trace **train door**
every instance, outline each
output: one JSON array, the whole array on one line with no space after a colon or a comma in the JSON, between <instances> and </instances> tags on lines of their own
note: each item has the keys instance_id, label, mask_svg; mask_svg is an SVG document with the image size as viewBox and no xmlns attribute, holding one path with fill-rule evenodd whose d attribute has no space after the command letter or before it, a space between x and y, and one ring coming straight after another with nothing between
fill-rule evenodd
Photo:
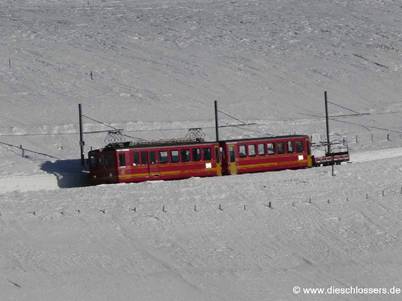
<instances>
[{"instance_id":1,"label":"train door","mask_svg":"<svg viewBox=\"0 0 402 301\"><path fill-rule=\"evenodd\" d=\"M311 146L309 138L307 138L305 139L306 143L307 157L307 167L312 167L313 163L312 163L313 161L311 153Z\"/></svg>"},{"instance_id":2,"label":"train door","mask_svg":"<svg viewBox=\"0 0 402 301\"><path fill-rule=\"evenodd\" d=\"M217 175L221 176L222 174L222 149L219 145L215 145L214 150L215 148L215 158L217 170Z\"/></svg>"},{"instance_id":3,"label":"train door","mask_svg":"<svg viewBox=\"0 0 402 301\"><path fill-rule=\"evenodd\" d=\"M227 160L229 174L233 175L237 174L237 167L235 151L235 144L228 144L226 156Z\"/></svg>"},{"instance_id":4,"label":"train door","mask_svg":"<svg viewBox=\"0 0 402 301\"><path fill-rule=\"evenodd\" d=\"M149 154L147 150L141 150L140 154L141 158L141 166L143 166L142 173L143 174L145 179L149 178L150 176L150 169L149 158Z\"/></svg>"},{"instance_id":5,"label":"train door","mask_svg":"<svg viewBox=\"0 0 402 301\"><path fill-rule=\"evenodd\" d=\"M120 150L118 151L117 152L117 166L118 166L117 170L117 174L119 178L119 180L125 180L128 174L128 168L127 170L128 162L128 151L124 150Z\"/></svg>"},{"instance_id":6,"label":"train door","mask_svg":"<svg viewBox=\"0 0 402 301\"><path fill-rule=\"evenodd\" d=\"M158 179L160 177L160 173L159 166L157 160L157 156L158 152L153 150L148 153L149 155L148 165L149 167L149 174L150 178L154 179Z\"/></svg>"},{"instance_id":7,"label":"train door","mask_svg":"<svg viewBox=\"0 0 402 301\"><path fill-rule=\"evenodd\" d=\"M116 153L113 151L106 151L105 153L104 151L102 158L100 158L102 162L102 172L101 172L106 179L108 179L104 182L113 183L117 181L117 174L118 174L116 158Z\"/></svg>"}]
</instances>

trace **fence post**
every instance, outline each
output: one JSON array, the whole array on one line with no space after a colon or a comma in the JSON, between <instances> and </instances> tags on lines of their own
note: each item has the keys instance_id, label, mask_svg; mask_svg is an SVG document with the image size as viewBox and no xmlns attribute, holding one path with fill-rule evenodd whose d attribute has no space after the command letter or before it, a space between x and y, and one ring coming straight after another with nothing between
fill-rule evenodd
<instances>
[{"instance_id":1,"label":"fence post","mask_svg":"<svg viewBox=\"0 0 402 301\"><path fill-rule=\"evenodd\" d=\"M25 155L25 150L21 144L20 147L21 151L21 155L24 159Z\"/></svg>"}]
</instances>

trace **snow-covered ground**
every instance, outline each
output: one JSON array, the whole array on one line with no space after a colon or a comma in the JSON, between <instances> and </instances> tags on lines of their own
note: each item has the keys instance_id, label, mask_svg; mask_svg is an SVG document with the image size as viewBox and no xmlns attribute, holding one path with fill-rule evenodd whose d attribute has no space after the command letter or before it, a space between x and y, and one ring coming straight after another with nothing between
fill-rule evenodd
<instances>
[{"instance_id":1,"label":"snow-covered ground","mask_svg":"<svg viewBox=\"0 0 402 301\"><path fill-rule=\"evenodd\" d=\"M368 300L368 295L337 295L315 296L293 293L293 287L402 287L401 252L402 121L401 86L402 10L400 1L348 0L266 0L63 0L3 0L0 4L0 203L0 300ZM179 181L73 188L84 182L79 160L77 103L82 103L84 114L94 119L84 118L84 131L97 131L107 129L92 119L100 120L123 130L125 135L148 139L184 136L188 128L203 127L208 139L214 139L213 100L219 100L220 120L223 126L240 122L229 115L253 124L245 127L223 127L220 132L223 138L295 133L312 135L316 142L325 134L323 91L328 90L330 108L331 139L348 141L352 163L335 167L335 178L328 167L305 170ZM105 133L85 135L86 150L105 145ZM401 296L374 295L370 299L399 300Z\"/></svg>"},{"instance_id":2,"label":"snow-covered ground","mask_svg":"<svg viewBox=\"0 0 402 301\"><path fill-rule=\"evenodd\" d=\"M401 287L402 218L401 169L402 157L391 159L336 166L336 176L332 177L329 167L305 170L167 182L104 186L24 193L16 192L2 195L1 204L0 264L2 279L0 283L1 293L8 300L297 300L292 291L293 286L308 287ZM368 300L367 295L325 296L325 300ZM400 300L400 297L374 295L373 300ZM324 300L324 296L301 296L302 300Z\"/></svg>"}]
</instances>

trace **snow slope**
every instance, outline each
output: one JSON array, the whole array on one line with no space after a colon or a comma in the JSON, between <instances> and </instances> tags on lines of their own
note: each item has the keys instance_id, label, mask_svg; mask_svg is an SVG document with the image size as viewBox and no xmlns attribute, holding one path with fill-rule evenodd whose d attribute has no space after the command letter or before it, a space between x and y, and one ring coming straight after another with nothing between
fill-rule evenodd
<instances>
[{"instance_id":1,"label":"snow slope","mask_svg":"<svg viewBox=\"0 0 402 301\"><path fill-rule=\"evenodd\" d=\"M401 287L401 187L402 107L400 103L401 88L402 11L400 1L348 0L266 0L151 0L5 0L0 3L0 190L0 300L324 300L323 296L293 295L292 287L360 286L365 287ZM208 139L213 139L213 100L218 99L220 110L255 125L220 129L223 138L296 133L319 137L324 135L323 90L329 94L331 122L331 139L348 140L353 163L336 167L337 177L331 177L329 168L182 181L72 188L85 177L79 165L77 104L82 102L84 114L123 129L126 135L148 139L185 136L187 128L203 127ZM85 136L86 150L106 144L104 133ZM325 300L368 300L368 295L325 296ZM84 131L105 130L105 126L85 117ZM239 122L220 112L220 124L225 125ZM399 300L398 296L377 296L373 300Z\"/></svg>"},{"instance_id":2,"label":"snow slope","mask_svg":"<svg viewBox=\"0 0 402 301\"><path fill-rule=\"evenodd\" d=\"M2 1L1 36L0 52L3 58L0 68L2 91L1 111L3 127L18 126L28 129L32 126L63 125L76 120L76 104L82 102L86 110L109 122L135 121L198 120L211 120L212 101L217 98L228 111L240 114L246 119L274 119L279 120L300 117L300 113L322 114L322 91L328 89L332 100L342 105L351 105L356 111L400 109L401 52L400 1L291 1L127 1L123 0L57 1L33 1ZM92 70L93 80L89 79Z\"/></svg>"},{"instance_id":3,"label":"snow slope","mask_svg":"<svg viewBox=\"0 0 402 301\"><path fill-rule=\"evenodd\" d=\"M400 258L402 229L401 216L401 158L343 165L336 168L337 176L331 177L329 167L304 170L168 182L160 182L125 185L108 185L96 187L25 193L17 192L2 195L0 203L0 267L1 271L0 290L4 300L368 300L368 295L308 296L297 296L292 293L293 286L310 287L393 287L402 287L401 262ZM376 296L372 300L399 300L400 296Z\"/></svg>"},{"instance_id":4,"label":"snow slope","mask_svg":"<svg viewBox=\"0 0 402 301\"><path fill-rule=\"evenodd\" d=\"M244 120L258 122L256 126L224 130L222 136L239 136L271 133L284 134L291 132L323 135L323 91L328 89L330 101L352 109L356 112L371 113L352 118L337 118L331 125L331 132L338 135L385 134L388 128L392 134L400 135L401 55L401 12L399 1L316 1L312 0L300 1L181 1L71 0L63 1L28 0L24 1L1 1L0 6L0 55L3 59L0 68L0 141L28 148L63 159L77 158L77 104L82 103L85 114L126 130L126 134L141 138L183 136L189 127L203 127L212 139L213 100L217 99L221 109ZM86 136L87 148L103 146L104 134ZM85 130L106 129L91 120L84 119ZM330 115L350 114L349 110L330 105ZM0 163L2 173L9 174L20 167ZM10 151L1 145L0 156L8 159ZM221 123L237 123L221 113ZM37 169L35 165L29 165L26 172ZM168 128L176 131L154 131Z\"/></svg>"}]
</instances>

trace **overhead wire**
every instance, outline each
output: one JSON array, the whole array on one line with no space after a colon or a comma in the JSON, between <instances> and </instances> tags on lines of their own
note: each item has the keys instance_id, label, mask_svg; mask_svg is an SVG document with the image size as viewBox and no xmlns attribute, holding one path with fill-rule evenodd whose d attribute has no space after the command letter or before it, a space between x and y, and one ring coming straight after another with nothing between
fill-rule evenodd
<instances>
[{"instance_id":1,"label":"overhead wire","mask_svg":"<svg viewBox=\"0 0 402 301\"><path fill-rule=\"evenodd\" d=\"M3 145L10 147L12 147L21 150L26 151L40 155L48 157L54 159L60 159L60 158L47 154L39 152L22 147L22 145L19 146L15 145L0 141L0 144Z\"/></svg>"},{"instance_id":2,"label":"overhead wire","mask_svg":"<svg viewBox=\"0 0 402 301\"><path fill-rule=\"evenodd\" d=\"M356 114L360 114L361 113L356 111L341 105L335 103L330 101L326 101L329 103L333 105L341 108L347 110Z\"/></svg>"},{"instance_id":3,"label":"overhead wire","mask_svg":"<svg viewBox=\"0 0 402 301\"><path fill-rule=\"evenodd\" d=\"M82 116L88 119L103 125L107 127L111 128L115 130L121 130L123 129L119 129L108 124L101 121L95 119L84 114L82 114Z\"/></svg>"},{"instance_id":4,"label":"overhead wire","mask_svg":"<svg viewBox=\"0 0 402 301\"><path fill-rule=\"evenodd\" d=\"M354 113L352 114L336 115L332 116L328 116L328 119L336 122L354 125L361 127L369 131L372 129L389 132L400 133L401 135L402 131L383 127L371 126L356 122L335 119L338 118L362 116L372 115L368 112L358 112L354 110L341 105L339 105L333 102L328 101L328 103L349 111ZM300 114L313 117L321 118L325 118L325 116L316 115L314 114L300 113ZM397 113L395 112L388 112L391 113Z\"/></svg>"},{"instance_id":5,"label":"overhead wire","mask_svg":"<svg viewBox=\"0 0 402 301\"><path fill-rule=\"evenodd\" d=\"M223 126L219 126L219 128L227 127L231 127L240 128L243 130L251 132L256 132L263 135L267 135L271 136L273 135L269 133L265 133L257 129L252 130L243 128L243 127L252 125L256 125L258 123L250 123L243 120L230 114L220 110L217 111L219 112L230 118L235 120L241 122L241 124L230 124Z\"/></svg>"},{"instance_id":6,"label":"overhead wire","mask_svg":"<svg viewBox=\"0 0 402 301\"><path fill-rule=\"evenodd\" d=\"M242 123L246 124L247 122L244 121L225 112L224 111L218 110L218 112L223 114L230 118L231 118Z\"/></svg>"},{"instance_id":7,"label":"overhead wire","mask_svg":"<svg viewBox=\"0 0 402 301\"><path fill-rule=\"evenodd\" d=\"M370 115L370 113L362 113L346 107L335 103L330 101L328 101L328 103L349 111L355 113L352 115L343 115L333 116L329 117L330 120L342 123L345 123L360 126L364 128L369 131L372 129L390 132L398 133L402 133L402 131L386 128L382 127L370 126L355 122L346 121L342 121L334 118L348 117L352 117L366 115Z\"/></svg>"}]
</instances>

